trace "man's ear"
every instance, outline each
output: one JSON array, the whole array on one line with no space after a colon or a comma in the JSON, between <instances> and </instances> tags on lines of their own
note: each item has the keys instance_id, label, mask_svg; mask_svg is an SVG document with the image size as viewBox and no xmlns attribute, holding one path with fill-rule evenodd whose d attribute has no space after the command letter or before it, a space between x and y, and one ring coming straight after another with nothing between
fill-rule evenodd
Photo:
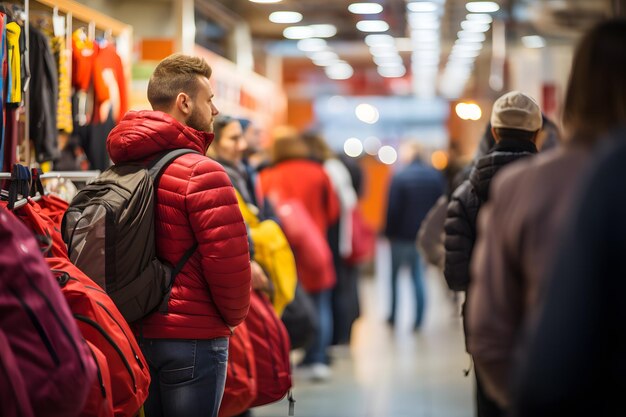
<instances>
[{"instance_id":1,"label":"man's ear","mask_svg":"<svg viewBox=\"0 0 626 417\"><path fill-rule=\"evenodd\" d=\"M495 142L499 142L500 139L496 132L495 128L493 127L491 127L491 132Z\"/></svg>"},{"instance_id":2,"label":"man's ear","mask_svg":"<svg viewBox=\"0 0 626 417\"><path fill-rule=\"evenodd\" d=\"M192 110L193 104L190 96L183 92L182 92L177 95L175 103L177 110L181 113L186 116L190 115Z\"/></svg>"}]
</instances>

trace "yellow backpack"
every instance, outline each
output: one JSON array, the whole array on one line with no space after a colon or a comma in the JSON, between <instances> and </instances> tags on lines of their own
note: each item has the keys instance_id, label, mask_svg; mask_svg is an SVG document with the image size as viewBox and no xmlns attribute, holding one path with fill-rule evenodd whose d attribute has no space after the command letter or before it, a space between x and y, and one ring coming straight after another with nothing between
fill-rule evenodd
<instances>
[{"instance_id":1,"label":"yellow backpack","mask_svg":"<svg viewBox=\"0 0 626 417\"><path fill-rule=\"evenodd\" d=\"M297 275L295 261L291 248L280 226L274 221L269 219L260 221L257 216L258 209L252 205L248 205L236 190L239 206L244 220L249 228L251 239L254 245L255 261L263 268L274 287L273 307L280 318L284 308L294 299L297 280Z\"/></svg>"}]
</instances>

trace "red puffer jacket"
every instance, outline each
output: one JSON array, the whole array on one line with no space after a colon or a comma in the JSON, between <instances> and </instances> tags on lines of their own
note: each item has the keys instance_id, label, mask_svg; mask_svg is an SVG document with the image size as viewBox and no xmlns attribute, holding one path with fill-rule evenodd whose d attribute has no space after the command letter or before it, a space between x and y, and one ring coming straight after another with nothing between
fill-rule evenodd
<instances>
[{"instance_id":1,"label":"red puffer jacket","mask_svg":"<svg viewBox=\"0 0 626 417\"><path fill-rule=\"evenodd\" d=\"M142 330L145 338L208 339L231 335L229 327L236 326L246 318L250 300L250 266L247 233L230 180L221 166L204 155L213 138L213 134L198 131L183 125L167 114L157 111L128 112L107 138L107 149L113 163L151 160L156 154L170 149L187 148L202 153L182 155L168 166L161 177L157 194L156 221L156 235L157 255L164 261L174 265L195 242L199 247L176 278L169 302L167 314L155 313L143 320Z\"/></svg>"}]
</instances>

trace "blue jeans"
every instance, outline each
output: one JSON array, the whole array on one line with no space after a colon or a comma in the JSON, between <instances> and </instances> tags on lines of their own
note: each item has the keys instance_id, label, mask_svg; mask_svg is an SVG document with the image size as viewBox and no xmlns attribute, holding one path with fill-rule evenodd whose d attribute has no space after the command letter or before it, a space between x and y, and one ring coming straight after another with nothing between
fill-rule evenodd
<instances>
[{"instance_id":1,"label":"blue jeans","mask_svg":"<svg viewBox=\"0 0 626 417\"><path fill-rule=\"evenodd\" d=\"M151 380L149 395L144 407L146 417L175 417L180 416L197 417L217 417L222 398L226 379L228 352L228 338L218 338L209 340L165 339L144 339L141 344L141 348L150 368Z\"/></svg>"},{"instance_id":2,"label":"blue jeans","mask_svg":"<svg viewBox=\"0 0 626 417\"><path fill-rule=\"evenodd\" d=\"M395 240L391 242L391 278L392 292L390 322L395 322L395 315L397 303L397 279L400 268L404 265L409 265L414 285L415 293L415 300L417 306L415 324L415 328L421 327L425 306L425 291L423 279L422 263L414 241L407 241Z\"/></svg>"},{"instance_id":3,"label":"blue jeans","mask_svg":"<svg viewBox=\"0 0 626 417\"><path fill-rule=\"evenodd\" d=\"M327 349L330 345L332 341L333 331L332 302L332 290L328 289L317 293L308 293L315 306L319 325L318 331L312 342L307 349L304 359L302 363L307 365L317 363L329 364L329 359L327 353Z\"/></svg>"}]
</instances>

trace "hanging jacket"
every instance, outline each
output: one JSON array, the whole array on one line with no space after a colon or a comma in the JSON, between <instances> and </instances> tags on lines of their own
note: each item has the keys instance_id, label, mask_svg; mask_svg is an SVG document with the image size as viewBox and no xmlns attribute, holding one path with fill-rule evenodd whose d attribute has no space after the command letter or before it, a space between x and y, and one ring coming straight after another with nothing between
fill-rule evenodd
<instances>
[{"instance_id":1,"label":"hanging jacket","mask_svg":"<svg viewBox=\"0 0 626 417\"><path fill-rule=\"evenodd\" d=\"M453 194L447 210L447 215L444 226L445 230L445 247L446 251L444 273L449 288L455 291L466 291L470 281L469 265L476 237L476 219L481 206L489 197L489 187L492 179L502 167L517 160L538 153L535 146L531 141L502 138L492 149L488 154L478 160L471 172L469 180L465 181Z\"/></svg>"},{"instance_id":2,"label":"hanging jacket","mask_svg":"<svg viewBox=\"0 0 626 417\"><path fill-rule=\"evenodd\" d=\"M169 301L167 315L156 312L142 321L143 336L149 338L209 339L231 335L231 329L245 319L249 305L251 287L249 250L246 230L234 191L227 175L219 164L204 155L213 138L213 134L198 131L183 125L167 114L157 111L127 112L127 114L107 138L107 148L112 161L116 163L150 160L163 151L180 148L187 148L201 153L183 155L170 164L164 172L159 183L155 216L155 235L158 258L174 265L194 243L198 242L198 248L176 277Z\"/></svg>"},{"instance_id":3,"label":"hanging jacket","mask_svg":"<svg viewBox=\"0 0 626 417\"><path fill-rule=\"evenodd\" d=\"M60 154L57 144L57 115L58 93L57 68L49 43L49 39L33 26L30 24L30 36L29 45L31 78L29 87L30 93L30 136L34 143L37 162L43 162L57 158Z\"/></svg>"}]
</instances>

